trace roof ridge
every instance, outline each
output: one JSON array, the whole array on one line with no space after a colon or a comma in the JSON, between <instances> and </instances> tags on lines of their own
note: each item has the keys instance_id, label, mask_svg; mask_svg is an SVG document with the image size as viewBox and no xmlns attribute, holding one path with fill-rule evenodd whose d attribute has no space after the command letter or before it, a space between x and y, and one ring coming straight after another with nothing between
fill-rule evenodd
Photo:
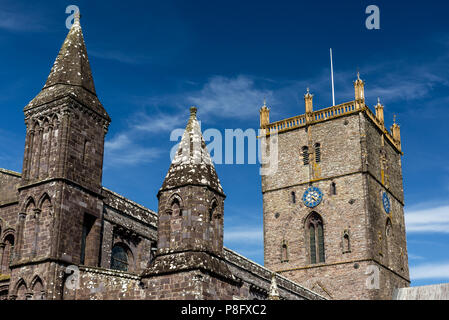
<instances>
[{"instance_id":1,"label":"roof ridge","mask_svg":"<svg viewBox=\"0 0 449 320\"><path fill-rule=\"evenodd\" d=\"M2 168L0 168L0 172L7 174L13 175L18 177L22 177L22 173L6 169Z\"/></svg>"},{"instance_id":2,"label":"roof ridge","mask_svg":"<svg viewBox=\"0 0 449 320\"><path fill-rule=\"evenodd\" d=\"M275 272L273 271L242 255L226 247L223 247L224 250L229 252L241 258L266 271L270 273L271 273ZM288 282L301 288L313 294L321 297L326 300L328 299L318 293L299 284L298 283L287 278L276 272L276 276L284 281Z\"/></svg>"},{"instance_id":3,"label":"roof ridge","mask_svg":"<svg viewBox=\"0 0 449 320\"><path fill-rule=\"evenodd\" d=\"M102 185L102 189L108 192L109 192L123 200L128 202L146 211L148 211L152 214L157 216L157 213L154 211L138 203L123 196L103 186Z\"/></svg>"}]
</instances>

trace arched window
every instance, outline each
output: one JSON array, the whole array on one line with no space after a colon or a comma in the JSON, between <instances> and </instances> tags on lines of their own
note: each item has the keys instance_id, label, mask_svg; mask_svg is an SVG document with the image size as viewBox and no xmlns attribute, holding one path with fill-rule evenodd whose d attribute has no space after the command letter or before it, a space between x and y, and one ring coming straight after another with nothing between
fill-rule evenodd
<instances>
[{"instance_id":1,"label":"arched window","mask_svg":"<svg viewBox=\"0 0 449 320\"><path fill-rule=\"evenodd\" d=\"M296 202L296 195L294 191L292 191L291 194L291 201L294 205Z\"/></svg>"},{"instance_id":2,"label":"arched window","mask_svg":"<svg viewBox=\"0 0 449 320\"><path fill-rule=\"evenodd\" d=\"M112 250L111 263L111 269L123 271L128 271L129 266L129 262L128 251L124 246L120 244L116 244L113 248Z\"/></svg>"},{"instance_id":3,"label":"arched window","mask_svg":"<svg viewBox=\"0 0 449 320\"><path fill-rule=\"evenodd\" d=\"M209 210L209 221L212 221L214 217L214 215L218 205L217 206L217 202L214 200L213 200L211 208Z\"/></svg>"},{"instance_id":4,"label":"arched window","mask_svg":"<svg viewBox=\"0 0 449 320\"><path fill-rule=\"evenodd\" d=\"M321 162L321 148L320 143L316 143L314 146L315 150L315 162L317 163Z\"/></svg>"},{"instance_id":5,"label":"arched window","mask_svg":"<svg viewBox=\"0 0 449 320\"><path fill-rule=\"evenodd\" d=\"M303 146L305 147L302 147L302 154L301 152L303 159L303 163L304 165L308 165L309 163L309 151L307 146Z\"/></svg>"},{"instance_id":6,"label":"arched window","mask_svg":"<svg viewBox=\"0 0 449 320\"><path fill-rule=\"evenodd\" d=\"M180 204L179 200L176 198L172 201L171 208L172 216L179 216L181 215Z\"/></svg>"},{"instance_id":7,"label":"arched window","mask_svg":"<svg viewBox=\"0 0 449 320\"><path fill-rule=\"evenodd\" d=\"M33 295L32 298L34 300L44 300L44 289L43 284L40 278L36 278L32 286L32 291Z\"/></svg>"},{"instance_id":8,"label":"arched window","mask_svg":"<svg viewBox=\"0 0 449 320\"><path fill-rule=\"evenodd\" d=\"M337 193L336 187L336 183L334 182L332 182L330 187L330 191L331 195L336 195Z\"/></svg>"},{"instance_id":9,"label":"arched window","mask_svg":"<svg viewBox=\"0 0 449 320\"><path fill-rule=\"evenodd\" d=\"M8 234L10 235L7 235L4 241L5 245L3 253L3 261L1 261L0 267L0 272L7 274L11 273L10 266L12 260L14 245L14 237L12 234Z\"/></svg>"},{"instance_id":10,"label":"arched window","mask_svg":"<svg viewBox=\"0 0 449 320\"><path fill-rule=\"evenodd\" d=\"M18 287L16 296L17 294L16 300L27 300L30 298L27 295L27 288L25 282L22 281Z\"/></svg>"},{"instance_id":11,"label":"arched window","mask_svg":"<svg viewBox=\"0 0 449 320\"><path fill-rule=\"evenodd\" d=\"M309 248L310 263L312 264L317 263L321 263L325 262L324 241L324 237L323 222L321 217L317 213L313 212L309 217L306 222L306 228L308 236Z\"/></svg>"}]
</instances>

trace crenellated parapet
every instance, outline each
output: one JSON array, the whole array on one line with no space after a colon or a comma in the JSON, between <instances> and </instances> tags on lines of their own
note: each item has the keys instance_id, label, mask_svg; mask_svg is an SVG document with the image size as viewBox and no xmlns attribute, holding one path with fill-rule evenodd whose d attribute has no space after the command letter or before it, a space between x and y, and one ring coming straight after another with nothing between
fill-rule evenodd
<instances>
[{"instance_id":1,"label":"crenellated parapet","mask_svg":"<svg viewBox=\"0 0 449 320\"><path fill-rule=\"evenodd\" d=\"M376 113L375 115L365 103L364 88L364 83L359 76L354 83L355 89L355 100L347 102L334 106L313 111L313 96L309 91L309 88L304 96L306 113L285 119L273 122L262 121L263 106L261 110L261 129L265 129L267 137L271 134L284 132L338 118L361 112L365 114L377 127L384 135L387 140L396 148L398 152L402 153L401 148L400 134L399 125L395 124L391 127L390 131L386 130L384 119L384 106L380 104L380 99L375 107Z\"/></svg>"}]
</instances>

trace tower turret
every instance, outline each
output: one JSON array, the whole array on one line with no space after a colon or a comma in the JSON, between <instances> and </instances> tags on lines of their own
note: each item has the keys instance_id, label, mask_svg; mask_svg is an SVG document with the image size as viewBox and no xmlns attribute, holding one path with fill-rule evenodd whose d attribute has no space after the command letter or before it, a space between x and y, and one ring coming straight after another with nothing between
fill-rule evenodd
<instances>
[{"instance_id":1,"label":"tower turret","mask_svg":"<svg viewBox=\"0 0 449 320\"><path fill-rule=\"evenodd\" d=\"M189 250L221 253L223 246L223 204L225 196L208 151L196 116L197 109L191 106L189 120L176 153L161 188L158 193L159 204L158 249L159 254L171 253Z\"/></svg>"},{"instance_id":2,"label":"tower turret","mask_svg":"<svg viewBox=\"0 0 449 320\"><path fill-rule=\"evenodd\" d=\"M210 297L210 291L225 299L230 299L232 295L232 286L236 285L236 281L223 258L223 207L225 196L208 151L196 116L197 109L191 106L189 119L177 151L173 159L165 179L158 193L159 206L158 211L158 241L156 257L143 274L144 282L148 286L155 286L159 285L165 289L170 288L176 291L183 290L182 299L204 299ZM186 276L177 277L175 272L189 274L193 279L203 279L199 288L195 281L182 284L177 283L184 280ZM191 296L194 291L196 296Z\"/></svg>"},{"instance_id":3,"label":"tower turret","mask_svg":"<svg viewBox=\"0 0 449 320\"><path fill-rule=\"evenodd\" d=\"M48 299L58 299L62 280L59 276L68 264L78 264L92 266L99 266L102 207L102 173L105 137L110 121L109 116L97 96L78 14L74 23L67 35L44 86L40 92L24 109L26 128L26 136L23 167L22 181L19 187L19 208L17 229L17 238L11 266L12 270L11 283L19 280L22 271L32 266L33 272L46 284Z\"/></svg>"}]
</instances>

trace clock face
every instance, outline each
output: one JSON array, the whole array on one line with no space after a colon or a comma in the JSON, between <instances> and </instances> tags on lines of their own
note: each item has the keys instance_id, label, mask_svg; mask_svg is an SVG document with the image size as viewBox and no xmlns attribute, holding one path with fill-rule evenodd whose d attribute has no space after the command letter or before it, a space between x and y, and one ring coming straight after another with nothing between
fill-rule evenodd
<instances>
[{"instance_id":1,"label":"clock face","mask_svg":"<svg viewBox=\"0 0 449 320\"><path fill-rule=\"evenodd\" d=\"M305 205L310 208L317 207L315 206L319 205L322 200L323 196L323 194L319 188L315 187L309 187L304 193L302 200Z\"/></svg>"},{"instance_id":2,"label":"clock face","mask_svg":"<svg viewBox=\"0 0 449 320\"><path fill-rule=\"evenodd\" d=\"M390 200L388 196L385 192L382 192L382 201L384 209L387 214L389 214L391 209L391 205Z\"/></svg>"}]
</instances>

